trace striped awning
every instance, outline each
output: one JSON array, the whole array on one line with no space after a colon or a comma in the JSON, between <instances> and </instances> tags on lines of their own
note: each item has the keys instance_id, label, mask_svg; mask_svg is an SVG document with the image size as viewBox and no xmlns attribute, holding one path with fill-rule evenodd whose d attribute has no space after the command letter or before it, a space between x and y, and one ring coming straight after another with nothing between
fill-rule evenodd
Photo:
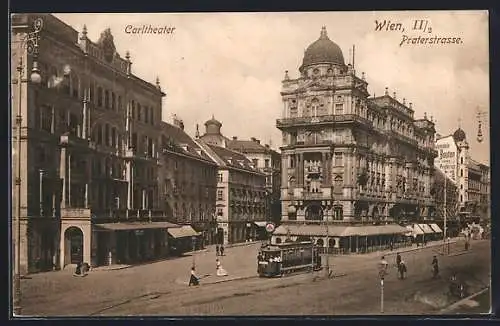
<instances>
[{"instance_id":1,"label":"striped awning","mask_svg":"<svg viewBox=\"0 0 500 326\"><path fill-rule=\"evenodd\" d=\"M433 223L434 224L430 224L430 226L435 232L436 233L443 233L443 232L439 226L437 224Z\"/></svg>"},{"instance_id":2,"label":"striped awning","mask_svg":"<svg viewBox=\"0 0 500 326\"><path fill-rule=\"evenodd\" d=\"M418 224L419 227L423 230L425 234L429 234L436 233L429 225L425 224Z\"/></svg>"}]
</instances>

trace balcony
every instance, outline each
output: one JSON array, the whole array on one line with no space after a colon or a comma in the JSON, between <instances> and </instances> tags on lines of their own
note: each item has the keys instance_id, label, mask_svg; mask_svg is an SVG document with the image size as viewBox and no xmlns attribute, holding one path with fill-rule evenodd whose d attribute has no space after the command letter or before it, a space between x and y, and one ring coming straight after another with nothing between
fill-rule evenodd
<instances>
[{"instance_id":1,"label":"balcony","mask_svg":"<svg viewBox=\"0 0 500 326\"><path fill-rule=\"evenodd\" d=\"M291 118L277 119L276 125L278 129L293 127L312 125L329 125L333 123L356 123L365 126L369 128L373 128L372 122L358 115L352 114L344 114L342 115L328 115L312 117L299 117Z\"/></svg>"},{"instance_id":2,"label":"balcony","mask_svg":"<svg viewBox=\"0 0 500 326\"><path fill-rule=\"evenodd\" d=\"M403 142L411 144L415 146L419 145L417 140L407 136L401 134L393 130L390 130L385 132L389 137L393 137Z\"/></svg>"}]
</instances>

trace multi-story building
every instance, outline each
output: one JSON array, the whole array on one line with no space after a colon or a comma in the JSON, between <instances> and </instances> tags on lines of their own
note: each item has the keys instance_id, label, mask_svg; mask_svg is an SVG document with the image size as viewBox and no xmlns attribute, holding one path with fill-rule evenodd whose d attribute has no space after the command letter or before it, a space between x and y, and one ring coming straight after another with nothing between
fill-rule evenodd
<instances>
[{"instance_id":1,"label":"multi-story building","mask_svg":"<svg viewBox=\"0 0 500 326\"><path fill-rule=\"evenodd\" d=\"M253 164L258 170L266 175L266 215L269 220L277 224L281 219L281 204L280 200L281 184L281 158L279 153L271 148L269 144L261 145L260 140L253 137L249 140L240 140L235 135L232 139L227 141L226 144L227 148L243 153Z\"/></svg>"},{"instance_id":2,"label":"multi-story building","mask_svg":"<svg viewBox=\"0 0 500 326\"><path fill-rule=\"evenodd\" d=\"M474 160L470 157L469 150L469 145L467 141L465 132L459 128L451 135L437 137L436 142L436 147L439 151L439 155L435 162L437 168L447 175L458 188L458 211L455 217L458 217L463 223L489 219L490 213L490 186L489 167Z\"/></svg>"},{"instance_id":3,"label":"multi-story building","mask_svg":"<svg viewBox=\"0 0 500 326\"><path fill-rule=\"evenodd\" d=\"M261 236L267 219L266 204L266 174L260 172L246 156L239 152L227 148L226 144L227 138L222 135L220 131L222 124L213 118L205 123L206 129L205 134L197 138L197 142L218 165L218 173L216 201L216 211L218 243L223 244L243 242Z\"/></svg>"},{"instance_id":4,"label":"multi-story building","mask_svg":"<svg viewBox=\"0 0 500 326\"><path fill-rule=\"evenodd\" d=\"M170 221L180 225L191 226L192 229L183 227L187 230L194 230L203 234L203 244L211 244L216 242L215 234L216 230L215 209L217 182L217 165L185 131L181 120L175 119L173 125L161 121L161 150L160 169L158 178L161 185L160 200L162 207ZM184 239L176 239L174 246L179 249L189 249L185 246L191 246L190 236L197 235L192 232L185 232L173 234ZM184 243L179 245L180 240Z\"/></svg>"},{"instance_id":5,"label":"multi-story building","mask_svg":"<svg viewBox=\"0 0 500 326\"><path fill-rule=\"evenodd\" d=\"M292 79L286 71L281 94L283 101L282 118L277 120L277 127L283 134L282 161L282 225L274 232L273 241L283 241L283 236L312 239L321 246L335 248L342 252L353 251L393 241L406 230L393 222L404 220L410 221L431 216L436 209L430 191L433 180L434 159L437 155L434 146L434 123L426 118L415 120L412 105L389 95L387 88L384 95L379 97L369 97L364 72L361 78L357 76L351 63L346 65L340 47L328 38L326 28L323 28L319 39L310 45L305 52L299 78ZM371 226L360 226L367 221Z\"/></svg>"},{"instance_id":6,"label":"multi-story building","mask_svg":"<svg viewBox=\"0 0 500 326\"><path fill-rule=\"evenodd\" d=\"M456 236L459 232L457 215L458 217L459 202L458 200L459 190L456 183L447 175L439 169L435 169L434 184L431 189L431 193L434 197L436 205L436 213L433 220L441 227L444 228L444 220L446 215L447 225L447 234L450 236Z\"/></svg>"},{"instance_id":7,"label":"multi-story building","mask_svg":"<svg viewBox=\"0 0 500 326\"><path fill-rule=\"evenodd\" d=\"M12 16L12 75L17 77L16 66L21 57L26 75L36 63L40 69L41 83L37 85L30 82L12 83L12 118L16 117L20 107L22 118L22 134L21 151L13 154L13 172L20 154L21 174L20 195L13 193L13 200L21 205L21 268L23 272L68 265L83 261L95 265L142 260L167 253L167 227L177 227L167 222L165 214L161 211L157 178L158 172L158 143L161 132L161 100L164 95L157 80L155 85L133 75L131 58L128 51L124 58L117 52L109 29L105 30L97 42L90 41L85 25L80 33L50 14L32 15L21 14ZM21 45L36 17L43 19L43 28L39 35L37 58L28 55L26 48Z\"/></svg>"}]
</instances>

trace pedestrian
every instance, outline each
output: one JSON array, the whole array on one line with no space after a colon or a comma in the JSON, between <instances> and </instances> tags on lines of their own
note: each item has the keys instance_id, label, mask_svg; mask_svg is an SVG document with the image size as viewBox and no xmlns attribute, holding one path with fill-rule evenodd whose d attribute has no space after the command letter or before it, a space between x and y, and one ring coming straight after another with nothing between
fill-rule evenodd
<instances>
[{"instance_id":1,"label":"pedestrian","mask_svg":"<svg viewBox=\"0 0 500 326\"><path fill-rule=\"evenodd\" d=\"M398 252L396 256L396 266L398 269L399 271L399 267L402 260L400 253Z\"/></svg>"},{"instance_id":2,"label":"pedestrian","mask_svg":"<svg viewBox=\"0 0 500 326\"><path fill-rule=\"evenodd\" d=\"M431 262L432 268L433 278L437 278L439 274L439 270L438 261L437 257L434 254L433 258L432 263Z\"/></svg>"},{"instance_id":3,"label":"pedestrian","mask_svg":"<svg viewBox=\"0 0 500 326\"><path fill-rule=\"evenodd\" d=\"M379 263L380 271L384 276L387 272L387 270L388 264L386 260L385 261L385 256L383 256L382 255L381 260Z\"/></svg>"},{"instance_id":4,"label":"pedestrian","mask_svg":"<svg viewBox=\"0 0 500 326\"><path fill-rule=\"evenodd\" d=\"M390 245L390 251L393 251L393 243L391 240Z\"/></svg>"},{"instance_id":5,"label":"pedestrian","mask_svg":"<svg viewBox=\"0 0 500 326\"><path fill-rule=\"evenodd\" d=\"M216 246L216 256L219 256L220 248L218 244Z\"/></svg>"},{"instance_id":6,"label":"pedestrian","mask_svg":"<svg viewBox=\"0 0 500 326\"><path fill-rule=\"evenodd\" d=\"M402 259L399 265L400 280L401 279L405 279L407 270L406 264Z\"/></svg>"},{"instance_id":7,"label":"pedestrian","mask_svg":"<svg viewBox=\"0 0 500 326\"><path fill-rule=\"evenodd\" d=\"M191 273L188 287L189 286L193 285L194 286L198 286L199 284L199 279L196 274L194 265L191 269Z\"/></svg>"},{"instance_id":8,"label":"pedestrian","mask_svg":"<svg viewBox=\"0 0 500 326\"><path fill-rule=\"evenodd\" d=\"M221 266L221 263L219 259L216 259L216 275L219 276L227 276L228 274L226 270Z\"/></svg>"},{"instance_id":9,"label":"pedestrian","mask_svg":"<svg viewBox=\"0 0 500 326\"><path fill-rule=\"evenodd\" d=\"M220 256L224 256L224 247L222 244L220 247Z\"/></svg>"}]
</instances>

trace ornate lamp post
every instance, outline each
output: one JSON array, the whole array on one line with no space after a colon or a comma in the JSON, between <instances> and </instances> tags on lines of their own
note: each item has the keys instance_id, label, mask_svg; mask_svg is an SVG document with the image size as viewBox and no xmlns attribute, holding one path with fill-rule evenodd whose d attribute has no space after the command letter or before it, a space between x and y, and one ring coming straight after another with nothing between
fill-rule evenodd
<instances>
[{"instance_id":1,"label":"ornate lamp post","mask_svg":"<svg viewBox=\"0 0 500 326\"><path fill-rule=\"evenodd\" d=\"M20 261L21 213L21 165L22 161L21 157L22 117L22 84L30 82L38 85L41 81L41 77L37 62L39 34L43 27L43 20L39 18L33 22L33 31L28 33L26 37L21 41L19 51L19 60L17 68L18 77L15 83L17 83L18 100L17 104L16 125L16 176L15 180L16 194L17 199L15 205L15 223L12 224L16 226L14 243L15 251L13 256L14 260L14 280L13 285L14 289L13 308L14 315L21 315ZM27 55L33 55L33 65L31 71L30 79L24 79L24 72L25 68L23 60L23 48L26 47Z\"/></svg>"}]
</instances>

